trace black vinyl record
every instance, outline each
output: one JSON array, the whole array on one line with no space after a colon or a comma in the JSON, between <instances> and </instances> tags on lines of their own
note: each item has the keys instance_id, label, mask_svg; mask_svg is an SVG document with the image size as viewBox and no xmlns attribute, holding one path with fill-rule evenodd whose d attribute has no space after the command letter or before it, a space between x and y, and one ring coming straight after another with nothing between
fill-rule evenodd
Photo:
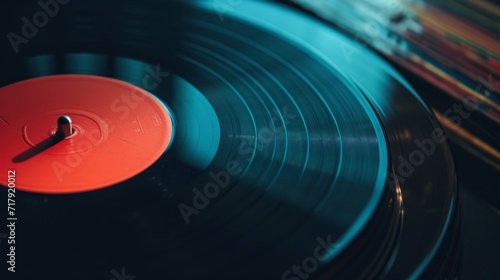
<instances>
[{"instance_id":1,"label":"black vinyl record","mask_svg":"<svg viewBox=\"0 0 500 280\"><path fill-rule=\"evenodd\" d=\"M21 279L256 279L366 279L440 278L453 277L456 245L457 199L454 165L443 132L431 112L398 73L368 49L317 21L280 4L248 1L183 2L146 0L142 1L53 1L59 10L30 38L24 37L22 15L33 15L42 8L38 5L11 7L1 24L29 42L3 40L0 87L31 78L65 74L75 74L107 77L123 81L148 91L169 108L173 120L174 134L172 143L159 159L131 179L94 191L69 194L45 194L21 191L16 192L16 273L10 273L5 267L8 259L2 250L2 270ZM1 186L2 199L7 196L7 188ZM15 169L17 163L1 158ZM22 104L13 104L17 110L23 110Z\"/></svg>"}]
</instances>

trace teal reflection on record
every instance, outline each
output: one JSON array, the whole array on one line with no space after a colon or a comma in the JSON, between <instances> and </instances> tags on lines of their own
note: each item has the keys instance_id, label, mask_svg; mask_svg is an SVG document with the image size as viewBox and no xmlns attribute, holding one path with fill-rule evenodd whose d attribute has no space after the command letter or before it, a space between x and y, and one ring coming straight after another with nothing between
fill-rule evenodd
<instances>
[{"instance_id":1,"label":"teal reflection on record","mask_svg":"<svg viewBox=\"0 0 500 280\"><path fill-rule=\"evenodd\" d=\"M315 48L311 47L311 41L322 40L322 33L308 31L309 26L303 24L309 20L301 17L301 21L297 21L297 15L286 8L276 5L269 5L264 1L249 1L240 4L239 9L232 10L225 15L232 16L268 31L273 31L278 38L291 43L295 46L299 46L310 54L333 73L337 73L345 83L344 86L357 102L357 109L361 109L359 115L365 114L372 130L369 135L376 136L372 139L366 139L359 134L355 127L351 127L347 132L353 132L357 136L353 138L340 136L342 146L340 150L351 155L355 153L351 149L358 145L364 146L371 145L377 149L372 150L374 174L370 174L374 179L373 184L370 188L371 193L364 203L348 228L334 241L335 245L329 249L321 262L326 263L334 259L356 239L374 215L377 208L380 203L385 187L387 172L389 163L387 145L382 127L375 112L365 96L359 89L358 85L353 83L352 76L323 53ZM324 215L335 206L329 205L326 201L322 201L315 207L319 215ZM327 197L340 189L345 189L349 186L335 186L335 182L324 197ZM199 6L210 11L215 7L208 2L198 1ZM357 206L359 202L355 194L351 194L343 200L352 199L351 204ZM338 155L340 165L350 171L349 162L341 162L345 155ZM346 218L340 215L333 217L322 217L340 221ZM333 113L340 119L346 118L339 111ZM295 36L302 33L309 34L311 38ZM326 36L330 36L326 30L319 30ZM356 177L355 172L353 167L351 176ZM266 45L271 50L277 46ZM332 102L337 97L327 98ZM314 162L320 162L320 158L315 158ZM329 94L333 94L334 90L332 88ZM341 40L332 42L338 44ZM327 106L335 106L331 103ZM370 159L364 158L366 162ZM363 129L361 125L358 129Z\"/></svg>"},{"instance_id":2,"label":"teal reflection on record","mask_svg":"<svg viewBox=\"0 0 500 280\"><path fill-rule=\"evenodd\" d=\"M176 124L176 140L174 140L173 149L180 160L193 167L203 170L211 163L215 156L219 147L221 134L219 121L215 111L210 103L200 91L187 81L175 75L174 80L174 88L176 89L173 93L170 106L172 109Z\"/></svg>"}]
</instances>

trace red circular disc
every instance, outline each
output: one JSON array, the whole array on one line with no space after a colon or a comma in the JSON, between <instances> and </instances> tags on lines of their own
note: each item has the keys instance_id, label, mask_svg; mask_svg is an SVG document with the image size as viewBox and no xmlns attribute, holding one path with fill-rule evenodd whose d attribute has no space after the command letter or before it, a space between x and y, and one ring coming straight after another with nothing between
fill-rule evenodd
<instances>
[{"instance_id":1,"label":"red circular disc","mask_svg":"<svg viewBox=\"0 0 500 280\"><path fill-rule=\"evenodd\" d=\"M0 184L8 186L8 170L15 170L16 189L40 193L73 193L93 190L116 184L136 175L150 166L165 152L172 138L172 120L164 104L152 95L138 87L115 79L86 75L57 75L26 80L0 88ZM71 118L74 130L72 135L64 139L56 136L58 118L64 115Z\"/></svg>"}]
</instances>

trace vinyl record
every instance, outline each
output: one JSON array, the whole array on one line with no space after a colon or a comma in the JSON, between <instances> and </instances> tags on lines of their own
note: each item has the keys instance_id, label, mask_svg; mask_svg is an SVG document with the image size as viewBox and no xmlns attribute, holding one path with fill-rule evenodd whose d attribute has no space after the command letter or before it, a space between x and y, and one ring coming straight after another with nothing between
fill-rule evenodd
<instances>
[{"instance_id":1,"label":"vinyl record","mask_svg":"<svg viewBox=\"0 0 500 280\"><path fill-rule=\"evenodd\" d=\"M26 44L18 44L18 55L12 55L12 44L4 47L8 63L2 64L0 101L19 83L77 75L99 77L112 84L118 80L127 88L99 92L83 86L60 97L76 108L84 102L92 114L109 116L108 126L135 127L132 119L120 120L120 114L128 111L131 116L158 114L166 128L140 139L125 129L111 131L97 153L89 153L71 168L88 174L70 177L86 187L53 193L27 186L28 172L17 172L16 213L16 276L55 279L107 279L128 276L145 279L320 279L448 277L453 274L449 252L455 245L452 233L456 223L456 186L454 168L450 153L435 119L416 94L396 72L374 54L318 22L281 5L262 2L236 2L222 6L204 2L188 4L148 0L140 2L121 0L119 5L98 5L96 1L60 4L60 14ZM38 98L40 105L23 106L23 100L13 100L12 108L1 104L0 121L1 172L22 169L22 165L50 155L46 149L20 163L6 148L14 143L30 149L20 133L11 133L11 116L2 110L21 112L32 122L44 116L43 95L52 96L50 89L35 93L13 93L24 98ZM148 97L148 102L129 100L118 113L113 102L131 87ZM19 33L17 12L1 21ZM121 172L112 184L98 184L94 182L107 177L113 170ZM28 180L42 182L54 175L49 170ZM51 104L58 113L72 108ZM63 139L50 148L56 148L71 139ZM98 168L101 172L89 172L84 166ZM129 166L135 169L122 176L122 171Z\"/></svg>"}]
</instances>

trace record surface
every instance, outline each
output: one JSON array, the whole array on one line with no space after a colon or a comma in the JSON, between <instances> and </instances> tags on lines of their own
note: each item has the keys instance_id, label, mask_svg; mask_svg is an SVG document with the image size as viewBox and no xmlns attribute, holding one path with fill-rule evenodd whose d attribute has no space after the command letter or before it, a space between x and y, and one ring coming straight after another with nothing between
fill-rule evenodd
<instances>
[{"instance_id":1,"label":"record surface","mask_svg":"<svg viewBox=\"0 0 500 280\"><path fill-rule=\"evenodd\" d=\"M131 178L97 191L59 196L19 191L17 216L25 221L17 227L19 275L50 278L95 279L116 277L120 272L143 279L281 279L329 278L418 277L429 273L454 222L455 212L455 175L450 153L435 130L439 128L433 117L417 96L391 68L371 53L319 23L279 5L248 1L225 9L204 3L180 7L148 0L144 7L125 0L118 11L106 6L98 8L90 1L61 7L68 9L27 45L20 46L20 54L8 58L12 69L3 66L2 87L29 78L62 74L98 75L118 79L147 91L169 107L175 124L172 146L144 171ZM419 148L416 141L433 141L433 151L414 164L410 173L400 159L410 161ZM184 14L184 20L176 21L177 14ZM10 161L10 169L16 169L16 162ZM58 263L58 269L51 269L51 263ZM6 17L10 27L15 19Z\"/></svg>"}]
</instances>

